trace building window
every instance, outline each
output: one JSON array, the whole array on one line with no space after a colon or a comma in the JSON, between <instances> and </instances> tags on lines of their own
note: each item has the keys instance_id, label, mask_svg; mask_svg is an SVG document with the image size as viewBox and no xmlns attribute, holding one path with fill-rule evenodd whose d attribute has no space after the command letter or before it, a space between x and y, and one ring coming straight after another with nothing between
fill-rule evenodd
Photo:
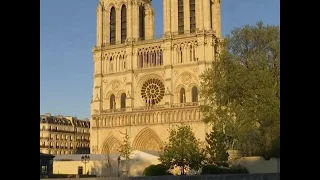
<instances>
[{"instance_id":1,"label":"building window","mask_svg":"<svg viewBox=\"0 0 320 180\"><path fill-rule=\"evenodd\" d=\"M126 108L126 95L127 94L123 93L121 95L121 107L122 109Z\"/></svg>"},{"instance_id":2,"label":"building window","mask_svg":"<svg viewBox=\"0 0 320 180\"><path fill-rule=\"evenodd\" d=\"M145 38L145 10L144 6L140 6L139 9L139 38L142 40L146 39Z\"/></svg>"},{"instance_id":3,"label":"building window","mask_svg":"<svg viewBox=\"0 0 320 180\"><path fill-rule=\"evenodd\" d=\"M116 109L115 95L113 93L110 97L110 109Z\"/></svg>"},{"instance_id":4,"label":"building window","mask_svg":"<svg viewBox=\"0 0 320 180\"><path fill-rule=\"evenodd\" d=\"M127 10L125 5L123 5L121 11L121 43L125 42L125 41L127 37L127 12L126 12Z\"/></svg>"},{"instance_id":5,"label":"building window","mask_svg":"<svg viewBox=\"0 0 320 180\"><path fill-rule=\"evenodd\" d=\"M195 0L189 0L190 14L190 33L194 33L196 30L196 22L195 7Z\"/></svg>"},{"instance_id":6,"label":"building window","mask_svg":"<svg viewBox=\"0 0 320 180\"><path fill-rule=\"evenodd\" d=\"M185 90L186 89L182 88L180 90L180 103L185 103L186 101Z\"/></svg>"},{"instance_id":7,"label":"building window","mask_svg":"<svg viewBox=\"0 0 320 180\"><path fill-rule=\"evenodd\" d=\"M115 44L116 42L116 11L114 7L112 7L110 11L110 44Z\"/></svg>"},{"instance_id":8,"label":"building window","mask_svg":"<svg viewBox=\"0 0 320 180\"><path fill-rule=\"evenodd\" d=\"M113 70L114 68L114 62L112 57L110 57L110 72L111 72L115 71Z\"/></svg>"},{"instance_id":9,"label":"building window","mask_svg":"<svg viewBox=\"0 0 320 180\"><path fill-rule=\"evenodd\" d=\"M47 166L41 166L41 174L43 175L47 175L48 174L48 170Z\"/></svg>"},{"instance_id":10,"label":"building window","mask_svg":"<svg viewBox=\"0 0 320 180\"><path fill-rule=\"evenodd\" d=\"M192 102L198 102L198 90L196 86L195 85L192 89Z\"/></svg>"},{"instance_id":11,"label":"building window","mask_svg":"<svg viewBox=\"0 0 320 180\"><path fill-rule=\"evenodd\" d=\"M184 11L183 0L178 0L178 32L179 34L183 34L184 32Z\"/></svg>"},{"instance_id":12,"label":"building window","mask_svg":"<svg viewBox=\"0 0 320 180\"><path fill-rule=\"evenodd\" d=\"M157 79L151 78L153 79L148 79L142 86L141 93L141 97L145 100L146 104L147 105L151 105L158 104L163 98L165 94L165 87L163 83L158 79Z\"/></svg>"},{"instance_id":13,"label":"building window","mask_svg":"<svg viewBox=\"0 0 320 180\"><path fill-rule=\"evenodd\" d=\"M178 63L183 63L183 49L180 47L177 53L178 53Z\"/></svg>"}]
</instances>

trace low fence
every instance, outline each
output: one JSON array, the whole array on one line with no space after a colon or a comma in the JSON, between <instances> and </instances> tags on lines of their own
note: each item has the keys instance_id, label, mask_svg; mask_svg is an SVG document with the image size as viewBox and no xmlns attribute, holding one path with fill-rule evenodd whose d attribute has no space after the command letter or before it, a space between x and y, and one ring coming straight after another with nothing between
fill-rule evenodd
<instances>
[{"instance_id":1,"label":"low fence","mask_svg":"<svg viewBox=\"0 0 320 180\"><path fill-rule=\"evenodd\" d=\"M280 180L280 173L269 173L267 174L240 174L210 175L201 175L187 176L189 175L183 176L158 176L138 177L105 177L85 178L67 178L70 180ZM50 180L66 180L66 178L52 179L50 177ZM42 180L49 180L47 179L39 179Z\"/></svg>"}]
</instances>

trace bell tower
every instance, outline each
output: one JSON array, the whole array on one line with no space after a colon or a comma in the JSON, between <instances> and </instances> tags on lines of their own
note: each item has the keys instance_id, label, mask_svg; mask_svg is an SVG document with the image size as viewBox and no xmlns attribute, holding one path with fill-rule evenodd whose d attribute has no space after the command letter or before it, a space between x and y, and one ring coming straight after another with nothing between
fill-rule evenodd
<instances>
[{"instance_id":1,"label":"bell tower","mask_svg":"<svg viewBox=\"0 0 320 180\"><path fill-rule=\"evenodd\" d=\"M154 10L151 5L151 0L100 0L97 9L97 46L104 46L109 45L122 44L127 41L132 41L148 39L152 39L154 36Z\"/></svg>"},{"instance_id":2,"label":"bell tower","mask_svg":"<svg viewBox=\"0 0 320 180\"><path fill-rule=\"evenodd\" d=\"M163 26L164 30L163 30L165 34L179 34L179 35L192 33L204 31L214 31L216 36L220 38L221 36L221 25L220 8L220 4L221 0L163 0Z\"/></svg>"}]
</instances>

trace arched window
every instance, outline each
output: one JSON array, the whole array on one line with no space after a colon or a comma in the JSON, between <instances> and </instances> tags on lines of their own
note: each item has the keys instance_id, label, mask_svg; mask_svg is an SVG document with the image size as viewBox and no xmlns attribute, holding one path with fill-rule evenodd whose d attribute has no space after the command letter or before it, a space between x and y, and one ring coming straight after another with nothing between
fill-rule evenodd
<instances>
[{"instance_id":1,"label":"arched window","mask_svg":"<svg viewBox=\"0 0 320 180\"><path fill-rule=\"evenodd\" d=\"M125 42L125 41L127 37L127 10L125 5L123 5L121 11L121 43Z\"/></svg>"},{"instance_id":2,"label":"arched window","mask_svg":"<svg viewBox=\"0 0 320 180\"><path fill-rule=\"evenodd\" d=\"M185 103L186 101L185 90L186 89L182 88L180 90L180 103Z\"/></svg>"},{"instance_id":3,"label":"arched window","mask_svg":"<svg viewBox=\"0 0 320 180\"><path fill-rule=\"evenodd\" d=\"M113 72L114 66L114 62L112 57L110 57L110 72Z\"/></svg>"},{"instance_id":4,"label":"arched window","mask_svg":"<svg viewBox=\"0 0 320 180\"><path fill-rule=\"evenodd\" d=\"M183 50L180 46L179 53L179 63L183 63Z\"/></svg>"},{"instance_id":5,"label":"arched window","mask_svg":"<svg viewBox=\"0 0 320 180\"><path fill-rule=\"evenodd\" d=\"M190 62L194 61L193 60L193 48L194 47L190 46L189 51L190 55L189 53L190 57Z\"/></svg>"},{"instance_id":6,"label":"arched window","mask_svg":"<svg viewBox=\"0 0 320 180\"><path fill-rule=\"evenodd\" d=\"M110 44L115 44L116 42L116 11L114 7L112 7L110 11Z\"/></svg>"},{"instance_id":7,"label":"arched window","mask_svg":"<svg viewBox=\"0 0 320 180\"><path fill-rule=\"evenodd\" d=\"M121 95L121 109L126 108L126 95L127 94L123 93Z\"/></svg>"},{"instance_id":8,"label":"arched window","mask_svg":"<svg viewBox=\"0 0 320 180\"><path fill-rule=\"evenodd\" d=\"M123 70L127 69L126 68L126 60L124 54L122 58L123 60Z\"/></svg>"},{"instance_id":9,"label":"arched window","mask_svg":"<svg viewBox=\"0 0 320 180\"><path fill-rule=\"evenodd\" d=\"M198 90L196 86L195 85L192 89L192 102L198 102Z\"/></svg>"},{"instance_id":10,"label":"arched window","mask_svg":"<svg viewBox=\"0 0 320 180\"><path fill-rule=\"evenodd\" d=\"M116 109L115 95L113 93L110 97L110 109Z\"/></svg>"},{"instance_id":11,"label":"arched window","mask_svg":"<svg viewBox=\"0 0 320 180\"><path fill-rule=\"evenodd\" d=\"M184 32L184 11L183 0L178 0L178 32L179 34L183 34Z\"/></svg>"},{"instance_id":12,"label":"arched window","mask_svg":"<svg viewBox=\"0 0 320 180\"><path fill-rule=\"evenodd\" d=\"M139 38L142 40L146 39L145 38L145 10L144 6L140 6L139 9Z\"/></svg>"},{"instance_id":13,"label":"arched window","mask_svg":"<svg viewBox=\"0 0 320 180\"><path fill-rule=\"evenodd\" d=\"M139 54L139 66L137 67L142 68L143 68L143 61L144 61L143 57L143 53L141 51Z\"/></svg>"},{"instance_id":14,"label":"arched window","mask_svg":"<svg viewBox=\"0 0 320 180\"><path fill-rule=\"evenodd\" d=\"M160 55L159 53L160 59L160 65L163 65L163 52L164 51L160 50Z\"/></svg>"},{"instance_id":15,"label":"arched window","mask_svg":"<svg viewBox=\"0 0 320 180\"><path fill-rule=\"evenodd\" d=\"M196 30L196 22L195 7L195 0L189 0L190 16L190 33L194 33Z\"/></svg>"}]
</instances>

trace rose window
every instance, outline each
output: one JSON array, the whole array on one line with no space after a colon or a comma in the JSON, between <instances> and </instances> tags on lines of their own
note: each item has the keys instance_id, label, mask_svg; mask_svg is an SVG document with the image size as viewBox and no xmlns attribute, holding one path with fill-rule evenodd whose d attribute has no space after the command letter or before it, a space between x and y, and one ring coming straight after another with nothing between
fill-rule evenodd
<instances>
[{"instance_id":1,"label":"rose window","mask_svg":"<svg viewBox=\"0 0 320 180\"><path fill-rule=\"evenodd\" d=\"M142 86L141 93L142 98L147 101L151 101L152 104L156 104L160 102L163 98L165 93L165 87L163 83L160 80L152 78L152 79L147 80Z\"/></svg>"}]
</instances>

